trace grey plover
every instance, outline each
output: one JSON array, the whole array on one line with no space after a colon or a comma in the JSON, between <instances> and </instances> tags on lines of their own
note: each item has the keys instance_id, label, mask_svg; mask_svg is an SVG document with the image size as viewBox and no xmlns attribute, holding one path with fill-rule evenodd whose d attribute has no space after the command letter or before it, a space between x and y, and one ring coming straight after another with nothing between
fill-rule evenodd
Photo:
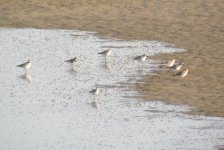
<instances>
[{"instance_id":1,"label":"grey plover","mask_svg":"<svg viewBox=\"0 0 224 150\"><path fill-rule=\"evenodd\" d=\"M22 69L28 70L31 66L31 60L28 60L28 61L22 64L15 66L17 67L24 68Z\"/></svg>"},{"instance_id":2,"label":"grey plover","mask_svg":"<svg viewBox=\"0 0 224 150\"><path fill-rule=\"evenodd\" d=\"M106 56L110 56L112 52L112 50L110 49L103 51L99 53L98 54Z\"/></svg>"},{"instance_id":3,"label":"grey plover","mask_svg":"<svg viewBox=\"0 0 224 150\"><path fill-rule=\"evenodd\" d=\"M145 61L147 57L146 54L143 54L143 55L135 57L134 60Z\"/></svg>"},{"instance_id":4,"label":"grey plover","mask_svg":"<svg viewBox=\"0 0 224 150\"><path fill-rule=\"evenodd\" d=\"M178 71L183 67L184 63L182 62L178 64L177 64L172 67L169 68L171 68L177 71Z\"/></svg>"},{"instance_id":5,"label":"grey plover","mask_svg":"<svg viewBox=\"0 0 224 150\"><path fill-rule=\"evenodd\" d=\"M74 58L64 61L66 62L73 63L77 61L77 58L75 56Z\"/></svg>"},{"instance_id":6,"label":"grey plover","mask_svg":"<svg viewBox=\"0 0 224 150\"><path fill-rule=\"evenodd\" d=\"M94 95L98 95L99 93L99 89L96 87L97 88L90 91L89 92Z\"/></svg>"},{"instance_id":7,"label":"grey plover","mask_svg":"<svg viewBox=\"0 0 224 150\"><path fill-rule=\"evenodd\" d=\"M173 67L175 63L176 60L174 59L171 60L166 63L168 64L164 64L168 67Z\"/></svg>"},{"instance_id":8,"label":"grey plover","mask_svg":"<svg viewBox=\"0 0 224 150\"><path fill-rule=\"evenodd\" d=\"M186 77L189 71L189 69L186 69L174 75L175 76L181 76L182 78Z\"/></svg>"}]
</instances>

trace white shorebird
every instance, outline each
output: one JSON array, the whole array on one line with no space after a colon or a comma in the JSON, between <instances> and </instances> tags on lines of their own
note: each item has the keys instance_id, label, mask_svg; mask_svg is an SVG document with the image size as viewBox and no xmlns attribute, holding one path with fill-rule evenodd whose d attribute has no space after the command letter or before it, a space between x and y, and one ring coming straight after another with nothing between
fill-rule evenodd
<instances>
[{"instance_id":1,"label":"white shorebird","mask_svg":"<svg viewBox=\"0 0 224 150\"><path fill-rule=\"evenodd\" d=\"M145 61L147 57L146 54L143 54L143 55L135 57L134 60Z\"/></svg>"},{"instance_id":2,"label":"white shorebird","mask_svg":"<svg viewBox=\"0 0 224 150\"><path fill-rule=\"evenodd\" d=\"M177 60L173 59L169 61L165 64L167 67L173 67L175 63L175 61Z\"/></svg>"},{"instance_id":3,"label":"white shorebird","mask_svg":"<svg viewBox=\"0 0 224 150\"><path fill-rule=\"evenodd\" d=\"M67 62L72 63L72 64L77 61L77 58L75 57L71 59L64 61Z\"/></svg>"},{"instance_id":4,"label":"white shorebird","mask_svg":"<svg viewBox=\"0 0 224 150\"><path fill-rule=\"evenodd\" d=\"M26 70L28 70L31 66L31 60L28 60L28 61L22 64L16 66L16 67L20 67Z\"/></svg>"},{"instance_id":5,"label":"white shorebird","mask_svg":"<svg viewBox=\"0 0 224 150\"><path fill-rule=\"evenodd\" d=\"M98 54L106 56L110 56L112 52L112 50L110 49L103 51L99 53Z\"/></svg>"},{"instance_id":6,"label":"white shorebird","mask_svg":"<svg viewBox=\"0 0 224 150\"><path fill-rule=\"evenodd\" d=\"M189 69L186 69L174 75L177 76L181 76L182 78L186 77L189 71Z\"/></svg>"},{"instance_id":7,"label":"white shorebird","mask_svg":"<svg viewBox=\"0 0 224 150\"><path fill-rule=\"evenodd\" d=\"M184 64L182 61L181 63L173 66L172 68L176 70L177 71L179 71L182 67Z\"/></svg>"},{"instance_id":8,"label":"white shorebird","mask_svg":"<svg viewBox=\"0 0 224 150\"><path fill-rule=\"evenodd\" d=\"M96 89L94 89L88 92L92 93L90 94L98 95L99 94L99 90L96 86Z\"/></svg>"}]
</instances>

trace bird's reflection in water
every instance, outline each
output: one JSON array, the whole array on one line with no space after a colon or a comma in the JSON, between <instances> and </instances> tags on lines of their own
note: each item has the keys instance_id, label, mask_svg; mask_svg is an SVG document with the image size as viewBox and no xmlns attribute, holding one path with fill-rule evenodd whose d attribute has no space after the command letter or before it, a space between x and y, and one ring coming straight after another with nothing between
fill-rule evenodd
<instances>
[{"instance_id":1,"label":"bird's reflection in water","mask_svg":"<svg viewBox=\"0 0 224 150\"><path fill-rule=\"evenodd\" d=\"M109 72L112 72L112 64L107 62L103 62L105 63L102 65L103 68Z\"/></svg>"},{"instance_id":2,"label":"bird's reflection in water","mask_svg":"<svg viewBox=\"0 0 224 150\"><path fill-rule=\"evenodd\" d=\"M30 84L32 80L32 76L27 72L24 73L24 74L20 76L20 78L29 82Z\"/></svg>"},{"instance_id":3,"label":"bird's reflection in water","mask_svg":"<svg viewBox=\"0 0 224 150\"><path fill-rule=\"evenodd\" d=\"M68 71L70 74L74 75L78 74L77 73L76 69L72 66Z\"/></svg>"},{"instance_id":4,"label":"bird's reflection in water","mask_svg":"<svg viewBox=\"0 0 224 150\"><path fill-rule=\"evenodd\" d=\"M137 70L137 75L142 76L146 74L144 67L139 67Z\"/></svg>"},{"instance_id":5,"label":"bird's reflection in water","mask_svg":"<svg viewBox=\"0 0 224 150\"><path fill-rule=\"evenodd\" d=\"M101 107L102 103L100 100L94 99L96 100L94 100L91 102L91 106L97 108L95 109L99 109Z\"/></svg>"}]
</instances>

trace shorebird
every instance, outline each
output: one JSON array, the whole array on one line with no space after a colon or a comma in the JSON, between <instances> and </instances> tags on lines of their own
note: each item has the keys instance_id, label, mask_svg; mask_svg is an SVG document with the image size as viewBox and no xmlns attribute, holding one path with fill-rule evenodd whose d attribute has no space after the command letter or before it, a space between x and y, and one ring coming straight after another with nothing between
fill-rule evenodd
<instances>
[{"instance_id":1,"label":"shorebird","mask_svg":"<svg viewBox=\"0 0 224 150\"><path fill-rule=\"evenodd\" d=\"M182 61L181 63L173 66L172 68L178 71L181 69L184 64Z\"/></svg>"},{"instance_id":2,"label":"shorebird","mask_svg":"<svg viewBox=\"0 0 224 150\"><path fill-rule=\"evenodd\" d=\"M169 61L165 64L164 65L168 67L169 67L169 68L174 66L176 60L174 59L173 59Z\"/></svg>"},{"instance_id":3,"label":"shorebird","mask_svg":"<svg viewBox=\"0 0 224 150\"><path fill-rule=\"evenodd\" d=\"M64 61L66 62L73 63L77 61L77 58L75 56L74 58Z\"/></svg>"},{"instance_id":4,"label":"shorebird","mask_svg":"<svg viewBox=\"0 0 224 150\"><path fill-rule=\"evenodd\" d=\"M134 60L145 61L147 57L146 54L143 54L143 55L135 57Z\"/></svg>"},{"instance_id":5,"label":"shorebird","mask_svg":"<svg viewBox=\"0 0 224 150\"><path fill-rule=\"evenodd\" d=\"M112 51L113 50L110 49L103 51L97 54L100 54L106 56L110 56Z\"/></svg>"},{"instance_id":6,"label":"shorebird","mask_svg":"<svg viewBox=\"0 0 224 150\"><path fill-rule=\"evenodd\" d=\"M187 77L187 75L189 71L189 69L186 69L174 75L175 76L181 76L183 79L186 75Z\"/></svg>"},{"instance_id":7,"label":"shorebird","mask_svg":"<svg viewBox=\"0 0 224 150\"><path fill-rule=\"evenodd\" d=\"M28 61L22 64L16 66L16 67L20 67L26 70L30 68L31 66L31 60L28 60Z\"/></svg>"},{"instance_id":8,"label":"shorebird","mask_svg":"<svg viewBox=\"0 0 224 150\"><path fill-rule=\"evenodd\" d=\"M97 88L90 91L89 92L94 95L98 95L99 93L99 89L96 87Z\"/></svg>"}]
</instances>

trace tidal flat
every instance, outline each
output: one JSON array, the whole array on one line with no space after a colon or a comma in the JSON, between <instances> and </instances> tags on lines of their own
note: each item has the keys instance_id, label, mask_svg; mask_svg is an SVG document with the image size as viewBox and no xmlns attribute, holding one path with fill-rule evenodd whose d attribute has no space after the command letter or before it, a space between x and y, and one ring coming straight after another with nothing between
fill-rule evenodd
<instances>
[{"instance_id":1,"label":"tidal flat","mask_svg":"<svg viewBox=\"0 0 224 150\"><path fill-rule=\"evenodd\" d=\"M129 41L118 39L104 38L96 36L94 32L89 32L73 30L51 30L29 29L0 29L0 69L0 115L1 122L0 127L0 141L1 149L96 149L171 149L175 148L186 149L216 149L223 145L224 131L224 119L217 117L192 116L186 113L192 109L186 105L170 105L156 101L146 101L140 98L142 94L133 88L133 84L147 74L153 74L154 70L158 68L158 63L150 59L142 63L132 60L135 56L145 53L150 56L160 53L180 52L184 49L177 49L173 48L167 43L156 41L141 41L135 40ZM15 66L29 59L32 59L32 66L27 72ZM109 48L113 50L111 55L106 59L97 53ZM97 86L100 90L99 95L95 96L88 92ZM77 56L77 61L72 65L63 61ZM100 104L97 108L92 105L96 100Z\"/></svg>"}]
</instances>

